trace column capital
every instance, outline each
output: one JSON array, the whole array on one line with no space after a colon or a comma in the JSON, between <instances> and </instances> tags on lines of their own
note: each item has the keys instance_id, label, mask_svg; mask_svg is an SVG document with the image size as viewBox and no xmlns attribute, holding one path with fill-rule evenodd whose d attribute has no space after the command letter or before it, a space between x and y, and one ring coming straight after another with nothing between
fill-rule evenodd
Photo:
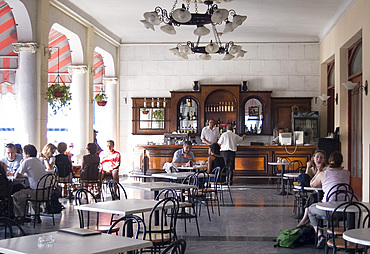
<instances>
[{"instance_id":1,"label":"column capital","mask_svg":"<svg viewBox=\"0 0 370 254\"><path fill-rule=\"evenodd\" d=\"M107 85L110 84L117 84L118 80L118 78L116 77L104 77L103 80L103 84Z\"/></svg>"},{"instance_id":2,"label":"column capital","mask_svg":"<svg viewBox=\"0 0 370 254\"><path fill-rule=\"evenodd\" d=\"M80 74L84 74L86 73L88 69L86 65L70 65L69 67L68 65L68 70L69 74L79 73Z\"/></svg>"},{"instance_id":3,"label":"column capital","mask_svg":"<svg viewBox=\"0 0 370 254\"><path fill-rule=\"evenodd\" d=\"M38 43L32 42L16 42L12 43L13 47L13 51L16 53L25 52L36 53L39 47Z\"/></svg>"}]
</instances>

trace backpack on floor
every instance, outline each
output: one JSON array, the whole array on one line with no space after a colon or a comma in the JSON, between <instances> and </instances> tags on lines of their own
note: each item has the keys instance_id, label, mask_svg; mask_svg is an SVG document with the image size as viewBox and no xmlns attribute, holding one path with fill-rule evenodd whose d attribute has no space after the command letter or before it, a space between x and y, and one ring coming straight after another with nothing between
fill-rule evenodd
<instances>
[{"instance_id":1,"label":"backpack on floor","mask_svg":"<svg viewBox=\"0 0 370 254\"><path fill-rule=\"evenodd\" d=\"M277 247L294 248L299 246L303 246L309 244L313 244L315 241L315 232L312 226L308 226L304 225L293 229L281 229L280 231L280 235L276 238L277 244L273 247Z\"/></svg>"},{"instance_id":2,"label":"backpack on floor","mask_svg":"<svg viewBox=\"0 0 370 254\"><path fill-rule=\"evenodd\" d=\"M62 211L63 207L61 203L59 201L60 196L61 198L61 194L60 192L56 187L52 192L50 201L46 203L46 212L49 214L54 214L59 213Z\"/></svg>"}]
</instances>

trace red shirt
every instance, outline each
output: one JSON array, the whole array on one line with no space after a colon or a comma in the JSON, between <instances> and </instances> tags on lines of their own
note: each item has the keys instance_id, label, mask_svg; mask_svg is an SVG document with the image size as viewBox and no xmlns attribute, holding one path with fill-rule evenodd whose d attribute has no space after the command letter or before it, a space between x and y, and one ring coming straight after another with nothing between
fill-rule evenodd
<instances>
[{"instance_id":1,"label":"red shirt","mask_svg":"<svg viewBox=\"0 0 370 254\"><path fill-rule=\"evenodd\" d=\"M104 171L110 171L119 167L120 165L120 153L117 151L113 150L112 152L108 150L109 151L102 151L100 154L100 162Z\"/></svg>"}]
</instances>

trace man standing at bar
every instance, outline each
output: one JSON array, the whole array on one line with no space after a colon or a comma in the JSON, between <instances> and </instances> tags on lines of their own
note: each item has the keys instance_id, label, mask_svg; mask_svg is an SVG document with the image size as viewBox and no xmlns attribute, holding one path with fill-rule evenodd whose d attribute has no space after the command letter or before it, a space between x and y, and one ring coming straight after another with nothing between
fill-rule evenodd
<instances>
[{"instance_id":1,"label":"man standing at bar","mask_svg":"<svg viewBox=\"0 0 370 254\"><path fill-rule=\"evenodd\" d=\"M226 128L227 130L226 132L222 134L218 142L219 145L220 143L221 149L221 154L224 158L226 167L231 171L229 173L228 171L230 177L229 182L231 186L233 183L233 172L235 168L235 153L237 150L237 144L241 143L246 137L246 134L241 137L233 133L233 129L232 125L228 124Z\"/></svg>"},{"instance_id":2,"label":"man standing at bar","mask_svg":"<svg viewBox=\"0 0 370 254\"><path fill-rule=\"evenodd\" d=\"M120 159L120 154L118 151L114 150L114 142L113 140L109 140L108 139L107 144L108 151L102 151L100 154L100 162L102 167L101 174L101 183L105 176L106 175L112 175L112 179L116 181L117 182L119 182L119 169L121 158Z\"/></svg>"},{"instance_id":3,"label":"man standing at bar","mask_svg":"<svg viewBox=\"0 0 370 254\"><path fill-rule=\"evenodd\" d=\"M205 144L210 145L217 142L220 137L219 128L215 126L215 120L213 119L209 119L208 124L208 126L205 126L202 130L201 135L201 139Z\"/></svg>"}]
</instances>

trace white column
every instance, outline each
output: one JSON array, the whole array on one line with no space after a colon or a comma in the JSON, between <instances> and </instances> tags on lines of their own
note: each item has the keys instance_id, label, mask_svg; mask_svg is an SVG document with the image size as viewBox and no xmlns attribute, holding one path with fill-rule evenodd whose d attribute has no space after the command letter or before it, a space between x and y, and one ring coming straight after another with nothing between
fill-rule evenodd
<instances>
[{"instance_id":1,"label":"white column","mask_svg":"<svg viewBox=\"0 0 370 254\"><path fill-rule=\"evenodd\" d=\"M107 117L106 128L106 137L110 137L108 139L114 140L114 142L118 143L117 138L117 87L117 83L118 79L115 77L107 77L102 79L105 86L106 92L108 98L106 108Z\"/></svg>"},{"instance_id":2,"label":"white column","mask_svg":"<svg viewBox=\"0 0 370 254\"><path fill-rule=\"evenodd\" d=\"M71 139L74 145L74 152L78 160L82 158L81 156L87 153L86 149L85 149L88 142L88 119L87 102L88 96L86 82L86 78L87 66L83 65L73 65L68 67L68 71L72 76L72 81L70 86L70 90L72 95L70 117L69 127L69 131L71 134Z\"/></svg>"},{"instance_id":3,"label":"white column","mask_svg":"<svg viewBox=\"0 0 370 254\"><path fill-rule=\"evenodd\" d=\"M13 43L13 51L19 54L19 61L16 75L17 91L17 114L14 116L18 118L17 126L15 128L16 135L19 139L19 142L24 145L29 144L38 145L37 122L37 75L36 52L39 44L31 42L27 42L25 43Z\"/></svg>"}]
</instances>

